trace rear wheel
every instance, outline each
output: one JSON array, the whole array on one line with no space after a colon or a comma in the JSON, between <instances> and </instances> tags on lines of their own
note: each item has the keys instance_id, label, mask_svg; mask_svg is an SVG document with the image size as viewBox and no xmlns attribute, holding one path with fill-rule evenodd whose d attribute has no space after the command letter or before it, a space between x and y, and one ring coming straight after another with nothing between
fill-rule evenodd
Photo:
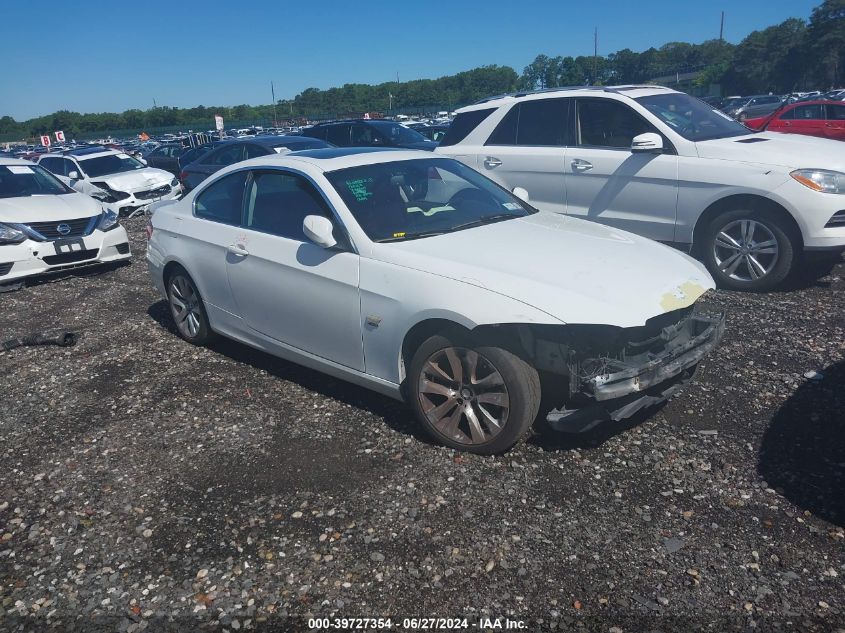
<instances>
[{"instance_id":1,"label":"rear wheel","mask_svg":"<svg viewBox=\"0 0 845 633\"><path fill-rule=\"evenodd\" d=\"M722 213L711 220L704 233L702 247L704 262L720 287L737 290L756 291L768 290L779 284L789 275L795 261L795 246L790 227L782 220L771 214L749 209L735 209Z\"/></svg>"},{"instance_id":2,"label":"rear wheel","mask_svg":"<svg viewBox=\"0 0 845 633\"><path fill-rule=\"evenodd\" d=\"M201 297L194 282L184 269L180 268L169 276L167 284L168 299L170 310L180 336L185 340L195 345L204 345L210 342L215 338L215 334L210 328L206 311Z\"/></svg>"},{"instance_id":3,"label":"rear wheel","mask_svg":"<svg viewBox=\"0 0 845 633\"><path fill-rule=\"evenodd\" d=\"M506 451L522 439L530 429L539 409L540 387L537 371L516 355L499 347L476 345L469 337L435 335L422 343L412 358L408 377L411 395L411 405L423 426L438 442L457 449L480 454L494 454Z\"/></svg>"}]
</instances>

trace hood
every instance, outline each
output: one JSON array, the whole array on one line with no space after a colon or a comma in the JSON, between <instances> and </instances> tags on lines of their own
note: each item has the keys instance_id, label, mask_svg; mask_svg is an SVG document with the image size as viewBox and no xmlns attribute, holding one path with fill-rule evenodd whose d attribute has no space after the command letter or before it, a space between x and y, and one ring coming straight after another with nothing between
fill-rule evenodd
<instances>
[{"instance_id":1,"label":"hood","mask_svg":"<svg viewBox=\"0 0 845 633\"><path fill-rule=\"evenodd\" d=\"M159 187L165 184L169 184L174 178L173 174L160 169L147 167L142 169L91 178L91 183L104 182L113 190L127 192L142 191Z\"/></svg>"},{"instance_id":2,"label":"hood","mask_svg":"<svg viewBox=\"0 0 845 633\"><path fill-rule=\"evenodd\" d=\"M94 216L102 213L102 206L98 201L86 195L74 192L60 195L38 195L26 197L6 198L0 198L0 222L24 224L34 222L41 222L62 221Z\"/></svg>"},{"instance_id":3,"label":"hood","mask_svg":"<svg viewBox=\"0 0 845 633\"><path fill-rule=\"evenodd\" d=\"M700 157L705 158L764 164L784 167L791 170L805 168L822 168L845 172L845 154L842 150L842 141L792 134L786 134L774 132L763 132L744 136L696 142L697 153Z\"/></svg>"},{"instance_id":4,"label":"hood","mask_svg":"<svg viewBox=\"0 0 845 633\"><path fill-rule=\"evenodd\" d=\"M433 151L438 146L437 142L427 140L413 143L404 144L397 146L402 148L411 149L429 151Z\"/></svg>"},{"instance_id":5,"label":"hood","mask_svg":"<svg viewBox=\"0 0 845 633\"><path fill-rule=\"evenodd\" d=\"M534 307L566 323L605 324L627 327L640 326L654 316L690 305L715 283L701 263L667 246L632 234L587 221L552 213L541 212L530 216L417 240L373 245L371 256L378 260L423 271L490 290Z\"/></svg>"}]
</instances>

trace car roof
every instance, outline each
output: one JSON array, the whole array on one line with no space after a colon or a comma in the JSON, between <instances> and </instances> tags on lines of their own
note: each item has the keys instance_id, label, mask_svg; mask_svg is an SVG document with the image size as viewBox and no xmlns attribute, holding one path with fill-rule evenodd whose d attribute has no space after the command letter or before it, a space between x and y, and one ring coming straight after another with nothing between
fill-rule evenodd
<instances>
[{"instance_id":1,"label":"car roof","mask_svg":"<svg viewBox=\"0 0 845 633\"><path fill-rule=\"evenodd\" d=\"M5 157L0 156L0 166L17 165L32 166L34 163L30 161L22 159L17 158Z\"/></svg>"},{"instance_id":2,"label":"car roof","mask_svg":"<svg viewBox=\"0 0 845 633\"><path fill-rule=\"evenodd\" d=\"M277 154L259 157L235 164L241 167L282 166L297 167L297 164L305 163L327 172L352 167L405 160L424 159L433 159L454 160L448 157L421 150L411 150L396 148L325 148L327 149L305 150L284 154Z\"/></svg>"},{"instance_id":3,"label":"car roof","mask_svg":"<svg viewBox=\"0 0 845 633\"><path fill-rule=\"evenodd\" d=\"M603 93L622 95L633 99L660 94L670 94L679 92L669 88L653 85L618 85L616 86L576 86L562 87L520 92L494 96L483 99L474 104L467 106L456 111L458 113L490 108L526 100L541 99L556 96L592 96Z\"/></svg>"},{"instance_id":4,"label":"car roof","mask_svg":"<svg viewBox=\"0 0 845 633\"><path fill-rule=\"evenodd\" d=\"M248 143L250 142L269 146L273 146L304 143L313 143L316 139L310 137L291 135L286 136L272 135L257 135L252 137L235 139L229 142L236 143ZM221 143L226 142L221 140Z\"/></svg>"},{"instance_id":5,"label":"car roof","mask_svg":"<svg viewBox=\"0 0 845 633\"><path fill-rule=\"evenodd\" d=\"M353 119L343 119L339 120L316 123L310 127L322 127L340 124L357 123L367 124L386 123L401 125L398 121L396 121L385 119L363 119L359 118L357 119L351 118Z\"/></svg>"}]
</instances>

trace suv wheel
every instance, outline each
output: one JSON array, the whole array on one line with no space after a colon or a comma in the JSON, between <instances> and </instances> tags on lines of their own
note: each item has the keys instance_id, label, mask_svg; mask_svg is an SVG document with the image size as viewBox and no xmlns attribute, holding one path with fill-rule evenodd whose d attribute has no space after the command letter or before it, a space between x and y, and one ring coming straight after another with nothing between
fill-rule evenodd
<instances>
[{"instance_id":1,"label":"suv wheel","mask_svg":"<svg viewBox=\"0 0 845 633\"><path fill-rule=\"evenodd\" d=\"M179 269L170 276L167 282L167 290L169 307L180 337L195 345L204 345L211 342L215 337L215 333L211 330L202 299L193 281L184 269Z\"/></svg>"},{"instance_id":2,"label":"suv wheel","mask_svg":"<svg viewBox=\"0 0 845 633\"><path fill-rule=\"evenodd\" d=\"M465 337L436 335L426 340L413 356L408 377L412 408L423 426L436 441L452 448L479 454L496 454L508 450L528 433L537 415L540 401L540 386L538 374L534 368L511 352L497 347L476 345Z\"/></svg>"},{"instance_id":3,"label":"suv wheel","mask_svg":"<svg viewBox=\"0 0 845 633\"><path fill-rule=\"evenodd\" d=\"M791 271L795 259L795 246L789 229L783 221L770 215L751 210L734 209L723 213L711 220L704 233L702 247L705 264L720 287L737 290L756 291L769 290L783 281Z\"/></svg>"}]
</instances>

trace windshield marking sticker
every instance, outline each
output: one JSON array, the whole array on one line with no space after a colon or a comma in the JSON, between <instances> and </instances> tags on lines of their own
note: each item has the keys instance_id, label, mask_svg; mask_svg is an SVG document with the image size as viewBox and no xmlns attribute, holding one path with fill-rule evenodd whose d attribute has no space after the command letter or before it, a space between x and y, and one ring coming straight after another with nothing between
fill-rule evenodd
<instances>
[{"instance_id":1,"label":"windshield marking sticker","mask_svg":"<svg viewBox=\"0 0 845 633\"><path fill-rule=\"evenodd\" d=\"M368 189L368 185L373 184L373 178L360 178L362 179L357 179L345 181L346 186L355 197L358 202L364 202L373 196L373 192Z\"/></svg>"},{"instance_id":2,"label":"windshield marking sticker","mask_svg":"<svg viewBox=\"0 0 845 633\"><path fill-rule=\"evenodd\" d=\"M394 232L393 234L393 238L401 238L405 236L406 234L406 232Z\"/></svg>"},{"instance_id":3,"label":"windshield marking sticker","mask_svg":"<svg viewBox=\"0 0 845 633\"><path fill-rule=\"evenodd\" d=\"M13 174L17 174L19 175L33 173L33 171L30 166L12 165L6 165L7 169Z\"/></svg>"},{"instance_id":4,"label":"windshield marking sticker","mask_svg":"<svg viewBox=\"0 0 845 633\"><path fill-rule=\"evenodd\" d=\"M127 154L123 153L118 153L117 156L122 159L126 159L130 158Z\"/></svg>"}]
</instances>

